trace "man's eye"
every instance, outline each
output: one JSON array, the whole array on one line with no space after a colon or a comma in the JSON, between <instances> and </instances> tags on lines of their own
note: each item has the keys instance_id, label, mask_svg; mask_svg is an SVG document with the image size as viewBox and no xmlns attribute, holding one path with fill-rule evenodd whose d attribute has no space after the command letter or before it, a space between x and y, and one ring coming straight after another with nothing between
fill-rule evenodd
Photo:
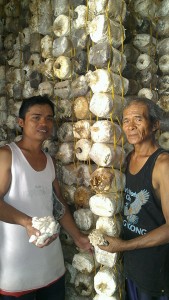
<instances>
[{"instance_id":1,"label":"man's eye","mask_svg":"<svg viewBox=\"0 0 169 300\"><path fill-rule=\"evenodd\" d=\"M33 116L34 121L35 120L39 120L39 116Z\"/></svg>"},{"instance_id":2,"label":"man's eye","mask_svg":"<svg viewBox=\"0 0 169 300\"><path fill-rule=\"evenodd\" d=\"M48 117L47 120L50 121L54 121L54 117Z\"/></svg>"},{"instance_id":3,"label":"man's eye","mask_svg":"<svg viewBox=\"0 0 169 300\"><path fill-rule=\"evenodd\" d=\"M143 120L139 117L135 119L137 120L135 121L138 121L139 122Z\"/></svg>"}]
</instances>

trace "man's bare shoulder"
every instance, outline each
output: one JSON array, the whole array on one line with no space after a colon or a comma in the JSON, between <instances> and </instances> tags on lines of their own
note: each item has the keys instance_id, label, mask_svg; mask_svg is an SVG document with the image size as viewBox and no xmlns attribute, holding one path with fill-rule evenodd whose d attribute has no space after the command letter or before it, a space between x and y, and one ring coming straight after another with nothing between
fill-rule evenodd
<instances>
[{"instance_id":1,"label":"man's bare shoulder","mask_svg":"<svg viewBox=\"0 0 169 300\"><path fill-rule=\"evenodd\" d=\"M9 163L9 165L11 164L12 156L11 150L10 149L8 145L4 145L6 146L0 147L0 161L1 165L3 163Z\"/></svg>"},{"instance_id":2,"label":"man's bare shoulder","mask_svg":"<svg viewBox=\"0 0 169 300\"><path fill-rule=\"evenodd\" d=\"M156 172L160 173L163 172L161 173L165 172L169 173L169 154L167 151L162 153L158 156L155 166L155 168Z\"/></svg>"}]
</instances>

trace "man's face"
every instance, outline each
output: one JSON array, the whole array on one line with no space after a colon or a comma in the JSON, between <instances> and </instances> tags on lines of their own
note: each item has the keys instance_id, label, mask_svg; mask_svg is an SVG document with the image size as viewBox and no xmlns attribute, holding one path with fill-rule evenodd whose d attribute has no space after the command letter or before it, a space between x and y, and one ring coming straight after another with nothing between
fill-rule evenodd
<instances>
[{"instance_id":1,"label":"man's face","mask_svg":"<svg viewBox=\"0 0 169 300\"><path fill-rule=\"evenodd\" d=\"M24 136L28 136L29 138L36 139L43 141L51 136L53 127L53 113L51 108L48 104L42 105L37 104L31 107L30 107L25 116L25 119L19 119L19 125L23 128L23 132Z\"/></svg>"},{"instance_id":2,"label":"man's face","mask_svg":"<svg viewBox=\"0 0 169 300\"><path fill-rule=\"evenodd\" d=\"M124 110L123 115L123 125L122 125L124 133L126 134L127 139L129 143L134 145L136 144L140 144L151 139L152 138L152 134L154 130L152 125L148 117L148 110L147 106L141 103L133 103L128 107Z\"/></svg>"}]
</instances>

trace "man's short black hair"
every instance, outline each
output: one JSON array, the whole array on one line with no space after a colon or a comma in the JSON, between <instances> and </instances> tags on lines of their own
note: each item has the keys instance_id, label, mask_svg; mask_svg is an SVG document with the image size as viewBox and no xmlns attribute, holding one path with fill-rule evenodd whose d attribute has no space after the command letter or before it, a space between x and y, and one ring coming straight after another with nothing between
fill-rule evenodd
<instances>
[{"instance_id":1,"label":"man's short black hair","mask_svg":"<svg viewBox=\"0 0 169 300\"><path fill-rule=\"evenodd\" d=\"M27 99L23 100L23 101L19 110L19 118L24 119L25 119L25 116L30 107L31 107L35 105L44 105L48 104L51 108L53 113L53 117L55 114L54 105L52 101L51 102L47 96L34 96L32 97L31 97Z\"/></svg>"}]
</instances>

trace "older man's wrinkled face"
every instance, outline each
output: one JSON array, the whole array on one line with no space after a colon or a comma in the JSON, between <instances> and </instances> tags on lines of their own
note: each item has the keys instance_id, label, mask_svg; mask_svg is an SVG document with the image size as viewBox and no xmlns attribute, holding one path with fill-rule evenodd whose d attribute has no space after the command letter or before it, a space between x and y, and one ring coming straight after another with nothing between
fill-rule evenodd
<instances>
[{"instance_id":1,"label":"older man's wrinkled face","mask_svg":"<svg viewBox=\"0 0 169 300\"><path fill-rule=\"evenodd\" d=\"M134 145L136 144L140 144L151 139L152 139L152 135L155 129L149 119L148 110L147 106L141 103L133 103L125 109L124 108L123 117L123 124L122 126L125 134L129 143Z\"/></svg>"}]
</instances>

